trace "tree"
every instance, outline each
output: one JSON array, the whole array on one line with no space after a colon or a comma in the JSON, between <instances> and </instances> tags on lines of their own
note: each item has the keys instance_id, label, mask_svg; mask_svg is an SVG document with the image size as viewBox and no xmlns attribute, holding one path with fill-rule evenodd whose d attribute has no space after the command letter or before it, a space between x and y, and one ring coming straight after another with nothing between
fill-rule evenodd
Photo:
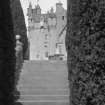
<instances>
[{"instance_id":1,"label":"tree","mask_svg":"<svg viewBox=\"0 0 105 105\"><path fill-rule=\"evenodd\" d=\"M68 55L68 60L67 58L69 76L70 86L70 105L105 105L105 1L103 0L68 0L68 5L67 16L68 16L67 23L67 28L66 43L66 47Z\"/></svg>"}]
</instances>

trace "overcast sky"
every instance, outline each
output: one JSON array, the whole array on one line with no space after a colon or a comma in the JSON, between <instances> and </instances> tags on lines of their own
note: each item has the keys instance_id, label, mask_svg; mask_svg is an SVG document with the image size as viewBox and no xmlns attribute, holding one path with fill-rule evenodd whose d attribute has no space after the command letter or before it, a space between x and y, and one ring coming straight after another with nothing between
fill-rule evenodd
<instances>
[{"instance_id":1,"label":"overcast sky","mask_svg":"<svg viewBox=\"0 0 105 105\"><path fill-rule=\"evenodd\" d=\"M63 3L63 6L66 10L67 8L67 0L39 0L39 4L42 10L42 14L43 13L47 12L52 6L55 10L55 4L60 1ZM31 2L33 7L35 7L36 3L37 5L37 0L20 0L23 8L24 13L26 20L26 24L27 22L27 9L29 5L29 2Z\"/></svg>"}]
</instances>

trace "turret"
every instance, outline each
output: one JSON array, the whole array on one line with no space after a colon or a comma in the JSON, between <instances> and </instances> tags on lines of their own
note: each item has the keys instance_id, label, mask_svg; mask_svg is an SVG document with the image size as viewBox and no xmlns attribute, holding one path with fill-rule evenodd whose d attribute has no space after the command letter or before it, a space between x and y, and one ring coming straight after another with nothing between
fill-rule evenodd
<instances>
[{"instance_id":1,"label":"turret","mask_svg":"<svg viewBox=\"0 0 105 105\"><path fill-rule=\"evenodd\" d=\"M31 2L30 1L28 9L26 10L28 10L27 14L28 18L28 30L29 32L32 28L33 22L33 18L32 14L33 16L33 11Z\"/></svg>"},{"instance_id":2,"label":"turret","mask_svg":"<svg viewBox=\"0 0 105 105\"><path fill-rule=\"evenodd\" d=\"M32 5L30 1L29 6L27 15L29 18L32 14Z\"/></svg>"},{"instance_id":3,"label":"turret","mask_svg":"<svg viewBox=\"0 0 105 105\"><path fill-rule=\"evenodd\" d=\"M53 15L54 11L53 6L52 8L51 6L50 13L52 13Z\"/></svg>"},{"instance_id":4,"label":"turret","mask_svg":"<svg viewBox=\"0 0 105 105\"><path fill-rule=\"evenodd\" d=\"M38 16L39 15L41 14L41 9L38 3L36 6L36 10Z\"/></svg>"},{"instance_id":5,"label":"turret","mask_svg":"<svg viewBox=\"0 0 105 105\"><path fill-rule=\"evenodd\" d=\"M36 6L35 4L35 8L33 10L33 14L32 18L33 16L33 20L35 23L39 23L40 21L41 13L41 9L38 3Z\"/></svg>"},{"instance_id":6,"label":"turret","mask_svg":"<svg viewBox=\"0 0 105 105\"><path fill-rule=\"evenodd\" d=\"M54 9L52 7L48 13L48 24L50 27L53 26L55 27L56 25L56 16L54 12Z\"/></svg>"},{"instance_id":7,"label":"turret","mask_svg":"<svg viewBox=\"0 0 105 105\"><path fill-rule=\"evenodd\" d=\"M58 13L62 12L63 7L61 6L64 5L60 2L59 2L57 3L56 4L56 12Z\"/></svg>"}]
</instances>

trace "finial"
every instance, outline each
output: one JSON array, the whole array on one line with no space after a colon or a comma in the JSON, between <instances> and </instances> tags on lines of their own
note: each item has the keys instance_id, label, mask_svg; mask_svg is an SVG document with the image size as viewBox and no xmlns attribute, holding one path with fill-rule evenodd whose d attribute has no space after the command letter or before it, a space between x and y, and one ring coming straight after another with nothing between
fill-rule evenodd
<instances>
[{"instance_id":1,"label":"finial","mask_svg":"<svg viewBox=\"0 0 105 105\"><path fill-rule=\"evenodd\" d=\"M29 4L29 8L32 8L32 5L30 1Z\"/></svg>"},{"instance_id":2,"label":"finial","mask_svg":"<svg viewBox=\"0 0 105 105\"><path fill-rule=\"evenodd\" d=\"M53 13L54 11L53 7L51 7L50 12Z\"/></svg>"},{"instance_id":3,"label":"finial","mask_svg":"<svg viewBox=\"0 0 105 105\"><path fill-rule=\"evenodd\" d=\"M39 4L39 0L37 0L37 6Z\"/></svg>"}]
</instances>

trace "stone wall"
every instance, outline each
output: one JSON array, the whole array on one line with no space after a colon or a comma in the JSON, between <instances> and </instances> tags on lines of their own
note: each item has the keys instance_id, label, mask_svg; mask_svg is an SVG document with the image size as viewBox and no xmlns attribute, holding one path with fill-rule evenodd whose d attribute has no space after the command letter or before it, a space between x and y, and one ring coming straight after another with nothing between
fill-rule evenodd
<instances>
[{"instance_id":1,"label":"stone wall","mask_svg":"<svg viewBox=\"0 0 105 105\"><path fill-rule=\"evenodd\" d=\"M105 1L103 0L68 0L68 4L67 17L68 15L67 24L67 28L66 43L66 47L68 55L68 59L67 60L68 64L68 68L70 85L70 105L105 105Z\"/></svg>"}]
</instances>

